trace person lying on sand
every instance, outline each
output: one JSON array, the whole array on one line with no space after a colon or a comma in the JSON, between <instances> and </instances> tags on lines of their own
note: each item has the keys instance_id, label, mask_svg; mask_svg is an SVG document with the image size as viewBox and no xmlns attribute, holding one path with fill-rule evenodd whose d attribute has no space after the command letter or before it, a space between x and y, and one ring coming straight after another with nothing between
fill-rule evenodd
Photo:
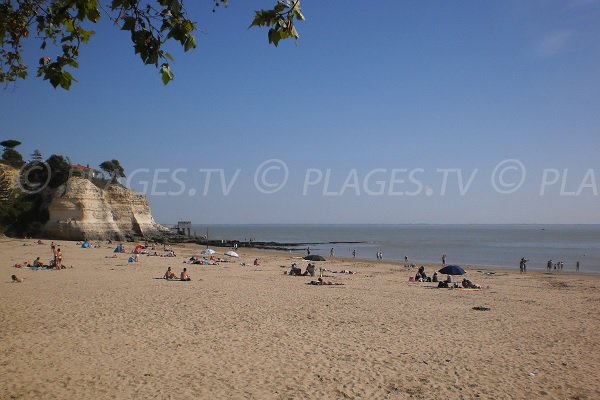
<instances>
[{"instance_id":1,"label":"person lying on sand","mask_svg":"<svg viewBox=\"0 0 600 400\"><path fill-rule=\"evenodd\" d=\"M180 280L183 281L191 281L191 277L187 274L187 268L184 268L182 272L181 271Z\"/></svg>"},{"instance_id":2,"label":"person lying on sand","mask_svg":"<svg viewBox=\"0 0 600 400\"><path fill-rule=\"evenodd\" d=\"M28 267L30 266L29 261L25 261L21 263L15 263L14 266L15 268L19 268Z\"/></svg>"},{"instance_id":3,"label":"person lying on sand","mask_svg":"<svg viewBox=\"0 0 600 400\"><path fill-rule=\"evenodd\" d=\"M319 277L317 281L312 281L306 284L315 285L345 285L342 283L340 283L328 281L323 280L323 278Z\"/></svg>"},{"instance_id":4,"label":"person lying on sand","mask_svg":"<svg viewBox=\"0 0 600 400\"><path fill-rule=\"evenodd\" d=\"M324 271L332 273L352 274L356 274L357 273L350 270L341 270L339 271L335 270L331 270L322 268L322 271Z\"/></svg>"},{"instance_id":5,"label":"person lying on sand","mask_svg":"<svg viewBox=\"0 0 600 400\"><path fill-rule=\"evenodd\" d=\"M18 277L18 276L13 274L13 275L11 276L12 282L17 283L21 283L23 282L25 278Z\"/></svg>"},{"instance_id":6,"label":"person lying on sand","mask_svg":"<svg viewBox=\"0 0 600 400\"><path fill-rule=\"evenodd\" d=\"M165 279L175 279L177 278L175 273L171 270L171 266L170 268L169 266L163 277Z\"/></svg>"},{"instance_id":7,"label":"person lying on sand","mask_svg":"<svg viewBox=\"0 0 600 400\"><path fill-rule=\"evenodd\" d=\"M119 257L115 254L114 254L110 256L105 256L105 258L117 258Z\"/></svg>"}]
</instances>

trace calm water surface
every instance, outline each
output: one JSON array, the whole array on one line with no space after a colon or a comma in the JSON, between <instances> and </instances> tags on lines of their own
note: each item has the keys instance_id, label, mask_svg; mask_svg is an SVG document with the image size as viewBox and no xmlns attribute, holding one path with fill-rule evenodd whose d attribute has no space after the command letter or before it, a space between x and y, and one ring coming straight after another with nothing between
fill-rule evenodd
<instances>
[{"instance_id":1,"label":"calm water surface","mask_svg":"<svg viewBox=\"0 0 600 400\"><path fill-rule=\"evenodd\" d=\"M440 263L442 254L447 254L447 263L471 266L488 266L517 268L521 257L529 258L528 269L544 269L548 260L563 261L566 270L574 270L576 261L580 261L582 272L600 273L600 225L209 225L208 230L210 239L228 239L285 242L334 242L347 241L365 242L358 244L323 244L311 246L311 252L328 257L332 246L337 256L351 257L352 250L356 248L357 258L374 259L377 251L382 251L386 260L403 261L406 255L412 263ZM206 234L207 225L195 225L194 229L200 235Z\"/></svg>"}]
</instances>

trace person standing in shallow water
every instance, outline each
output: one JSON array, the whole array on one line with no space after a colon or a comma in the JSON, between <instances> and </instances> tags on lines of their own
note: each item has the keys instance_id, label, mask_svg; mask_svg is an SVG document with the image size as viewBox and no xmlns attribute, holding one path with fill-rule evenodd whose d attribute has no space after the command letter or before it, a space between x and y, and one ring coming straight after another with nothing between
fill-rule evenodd
<instances>
[{"instance_id":1,"label":"person standing in shallow water","mask_svg":"<svg viewBox=\"0 0 600 400\"><path fill-rule=\"evenodd\" d=\"M333 258L335 253L334 252L334 248L332 247L330 251L330 257L331 257Z\"/></svg>"},{"instance_id":2,"label":"person standing in shallow water","mask_svg":"<svg viewBox=\"0 0 600 400\"><path fill-rule=\"evenodd\" d=\"M354 249L353 248L352 255L354 259L356 255L356 250Z\"/></svg>"},{"instance_id":3,"label":"person standing in shallow water","mask_svg":"<svg viewBox=\"0 0 600 400\"><path fill-rule=\"evenodd\" d=\"M576 272L579 272L580 267L580 263L578 260L576 263Z\"/></svg>"},{"instance_id":4,"label":"person standing in shallow water","mask_svg":"<svg viewBox=\"0 0 600 400\"><path fill-rule=\"evenodd\" d=\"M446 254L443 254L442 257L442 266L445 266L446 264Z\"/></svg>"}]
</instances>

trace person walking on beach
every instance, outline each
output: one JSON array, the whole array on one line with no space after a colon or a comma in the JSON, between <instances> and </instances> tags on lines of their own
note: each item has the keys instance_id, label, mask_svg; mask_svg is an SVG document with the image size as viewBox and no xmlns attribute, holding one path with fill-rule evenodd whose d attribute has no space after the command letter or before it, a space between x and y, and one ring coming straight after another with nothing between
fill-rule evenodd
<instances>
[{"instance_id":1,"label":"person walking on beach","mask_svg":"<svg viewBox=\"0 0 600 400\"><path fill-rule=\"evenodd\" d=\"M523 256L520 260L519 269L520 269L520 273L523 273L524 265L524 260Z\"/></svg>"},{"instance_id":2,"label":"person walking on beach","mask_svg":"<svg viewBox=\"0 0 600 400\"><path fill-rule=\"evenodd\" d=\"M552 259L548 260L547 265L547 269L550 273L551 272L552 266L552 260L550 260Z\"/></svg>"},{"instance_id":3,"label":"person walking on beach","mask_svg":"<svg viewBox=\"0 0 600 400\"><path fill-rule=\"evenodd\" d=\"M405 267L408 267L408 258L406 255L404 258L405 263Z\"/></svg>"},{"instance_id":4,"label":"person walking on beach","mask_svg":"<svg viewBox=\"0 0 600 400\"><path fill-rule=\"evenodd\" d=\"M353 248L352 255L354 259L356 255L356 250L354 249Z\"/></svg>"},{"instance_id":5,"label":"person walking on beach","mask_svg":"<svg viewBox=\"0 0 600 400\"><path fill-rule=\"evenodd\" d=\"M576 272L579 272L580 264L580 263L578 260L576 263Z\"/></svg>"},{"instance_id":6,"label":"person walking on beach","mask_svg":"<svg viewBox=\"0 0 600 400\"><path fill-rule=\"evenodd\" d=\"M307 250L307 255L308 255L312 254L310 253L310 249L307 245L306 252Z\"/></svg>"},{"instance_id":7,"label":"person walking on beach","mask_svg":"<svg viewBox=\"0 0 600 400\"><path fill-rule=\"evenodd\" d=\"M330 251L330 257L331 257L333 258L335 253L334 252L334 248L332 247Z\"/></svg>"},{"instance_id":8,"label":"person walking on beach","mask_svg":"<svg viewBox=\"0 0 600 400\"><path fill-rule=\"evenodd\" d=\"M446 266L446 254L443 254L442 257L442 266Z\"/></svg>"},{"instance_id":9,"label":"person walking on beach","mask_svg":"<svg viewBox=\"0 0 600 400\"><path fill-rule=\"evenodd\" d=\"M523 272L526 273L527 263L529 260L523 258Z\"/></svg>"}]
</instances>

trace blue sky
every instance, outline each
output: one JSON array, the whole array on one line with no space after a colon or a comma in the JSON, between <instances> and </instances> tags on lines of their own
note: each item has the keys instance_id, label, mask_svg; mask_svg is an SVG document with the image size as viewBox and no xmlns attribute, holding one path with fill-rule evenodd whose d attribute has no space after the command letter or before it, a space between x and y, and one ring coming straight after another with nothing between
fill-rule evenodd
<instances>
[{"instance_id":1,"label":"blue sky","mask_svg":"<svg viewBox=\"0 0 600 400\"><path fill-rule=\"evenodd\" d=\"M273 1L231 0L230 7L211 14L212 1L190 2L189 14L199 23L198 49L185 54L173 46L175 81L164 88L155 69L143 66L133 53L128 34L104 23L98 25L91 43L83 48L75 86L65 93L34 77L0 92L0 137L22 140L21 153L28 155L37 147L47 156L53 153L68 155L74 162L96 165L107 159L119 159L129 175L128 185L148 195L157 220L166 223L187 219L200 223L600 223L600 165L597 152L600 142L600 2L596 0L504 2L302 1L307 21L298 25L301 37L297 45L288 40L276 48L268 44L265 30L247 29L256 8L272 6ZM275 158L286 165L288 178L280 190L266 195L257 188L254 177L274 186L285 178L283 169L256 173L259 165ZM34 68L39 55L33 43L26 50ZM505 166L503 194L493 186ZM220 174L231 187L226 194L221 187ZM462 194L458 184L459 172L463 180Z\"/></svg>"}]
</instances>

